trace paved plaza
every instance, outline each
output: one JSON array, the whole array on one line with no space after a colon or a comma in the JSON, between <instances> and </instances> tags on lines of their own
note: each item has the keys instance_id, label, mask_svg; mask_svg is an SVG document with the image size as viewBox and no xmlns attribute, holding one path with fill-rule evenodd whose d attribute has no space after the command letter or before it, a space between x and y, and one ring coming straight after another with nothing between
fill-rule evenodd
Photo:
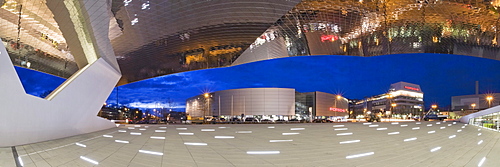
<instances>
[{"instance_id":1,"label":"paved plaza","mask_svg":"<svg viewBox=\"0 0 500 167\"><path fill-rule=\"evenodd\" d=\"M109 166L113 167L128 166L134 167L149 166L265 166L392 166L396 167L407 166L497 166L500 162L500 147L497 143L500 133L472 125L453 122L397 122L367 123L351 123L280 124L229 124L207 125L185 125L181 124L167 125L119 125L115 128L78 136L15 147L19 158L18 164L28 167L64 166ZM12 148L0 148L0 166L16 166Z\"/></svg>"}]
</instances>

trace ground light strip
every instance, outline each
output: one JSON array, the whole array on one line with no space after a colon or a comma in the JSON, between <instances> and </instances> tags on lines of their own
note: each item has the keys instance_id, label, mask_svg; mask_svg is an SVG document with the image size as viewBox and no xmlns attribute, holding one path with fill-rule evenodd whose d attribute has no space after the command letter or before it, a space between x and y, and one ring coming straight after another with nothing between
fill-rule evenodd
<instances>
[{"instance_id":1,"label":"ground light strip","mask_svg":"<svg viewBox=\"0 0 500 167\"><path fill-rule=\"evenodd\" d=\"M183 143L186 145L199 146L205 146L209 144L205 143L200 143L188 142Z\"/></svg>"},{"instance_id":2,"label":"ground light strip","mask_svg":"<svg viewBox=\"0 0 500 167\"><path fill-rule=\"evenodd\" d=\"M119 140L115 140L115 142L122 143L129 143L129 141Z\"/></svg>"},{"instance_id":3,"label":"ground light strip","mask_svg":"<svg viewBox=\"0 0 500 167\"><path fill-rule=\"evenodd\" d=\"M400 134L400 132L392 132L388 133L388 135L393 135Z\"/></svg>"},{"instance_id":4,"label":"ground light strip","mask_svg":"<svg viewBox=\"0 0 500 167\"><path fill-rule=\"evenodd\" d=\"M130 135L143 135L141 133L133 132L131 132Z\"/></svg>"},{"instance_id":5,"label":"ground light strip","mask_svg":"<svg viewBox=\"0 0 500 167\"><path fill-rule=\"evenodd\" d=\"M478 164L478 167L481 167L483 164L486 158L487 157L483 157Z\"/></svg>"},{"instance_id":6,"label":"ground light strip","mask_svg":"<svg viewBox=\"0 0 500 167\"><path fill-rule=\"evenodd\" d=\"M236 137L233 136L216 136L213 138L220 139L231 139Z\"/></svg>"},{"instance_id":7,"label":"ground light strip","mask_svg":"<svg viewBox=\"0 0 500 167\"><path fill-rule=\"evenodd\" d=\"M194 135L194 133L179 133L179 135Z\"/></svg>"},{"instance_id":8,"label":"ground light strip","mask_svg":"<svg viewBox=\"0 0 500 167\"><path fill-rule=\"evenodd\" d=\"M289 130L304 130L306 128L292 128Z\"/></svg>"},{"instance_id":9,"label":"ground light strip","mask_svg":"<svg viewBox=\"0 0 500 167\"><path fill-rule=\"evenodd\" d=\"M404 142L417 140L417 138L415 137L412 138L404 139Z\"/></svg>"},{"instance_id":10,"label":"ground light strip","mask_svg":"<svg viewBox=\"0 0 500 167\"><path fill-rule=\"evenodd\" d=\"M187 128L176 128L176 130L187 130Z\"/></svg>"},{"instance_id":11,"label":"ground light strip","mask_svg":"<svg viewBox=\"0 0 500 167\"><path fill-rule=\"evenodd\" d=\"M163 153L159 152L150 151L144 150L139 150L139 152L148 154L157 155L163 155Z\"/></svg>"},{"instance_id":12,"label":"ground light strip","mask_svg":"<svg viewBox=\"0 0 500 167\"><path fill-rule=\"evenodd\" d=\"M118 130L118 132L122 132L122 133L127 131L125 130Z\"/></svg>"},{"instance_id":13,"label":"ground light strip","mask_svg":"<svg viewBox=\"0 0 500 167\"><path fill-rule=\"evenodd\" d=\"M103 137L112 138L114 136L108 135L102 135Z\"/></svg>"},{"instance_id":14,"label":"ground light strip","mask_svg":"<svg viewBox=\"0 0 500 167\"><path fill-rule=\"evenodd\" d=\"M301 133L282 133L282 135L296 135Z\"/></svg>"},{"instance_id":15,"label":"ground light strip","mask_svg":"<svg viewBox=\"0 0 500 167\"><path fill-rule=\"evenodd\" d=\"M215 129L202 129L200 130L206 132L211 131L215 131Z\"/></svg>"},{"instance_id":16,"label":"ground light strip","mask_svg":"<svg viewBox=\"0 0 500 167\"><path fill-rule=\"evenodd\" d=\"M155 132L166 132L166 130L155 130Z\"/></svg>"},{"instance_id":17,"label":"ground light strip","mask_svg":"<svg viewBox=\"0 0 500 167\"><path fill-rule=\"evenodd\" d=\"M271 129L276 127L272 126L269 126L268 128L272 128Z\"/></svg>"},{"instance_id":18,"label":"ground light strip","mask_svg":"<svg viewBox=\"0 0 500 167\"><path fill-rule=\"evenodd\" d=\"M152 136L149 138L156 139L165 139L165 137Z\"/></svg>"},{"instance_id":19,"label":"ground light strip","mask_svg":"<svg viewBox=\"0 0 500 167\"><path fill-rule=\"evenodd\" d=\"M75 143L75 145L82 147L86 147L86 145L79 143Z\"/></svg>"},{"instance_id":20,"label":"ground light strip","mask_svg":"<svg viewBox=\"0 0 500 167\"><path fill-rule=\"evenodd\" d=\"M434 152L440 150L441 148L442 147L437 147L432 149L431 148L430 152Z\"/></svg>"},{"instance_id":21,"label":"ground light strip","mask_svg":"<svg viewBox=\"0 0 500 167\"><path fill-rule=\"evenodd\" d=\"M372 155L375 153L373 152L367 152L369 153L365 153L353 155L346 156L346 159L349 159L361 157Z\"/></svg>"},{"instance_id":22,"label":"ground light strip","mask_svg":"<svg viewBox=\"0 0 500 167\"><path fill-rule=\"evenodd\" d=\"M337 136L351 135L354 133L338 133Z\"/></svg>"},{"instance_id":23,"label":"ground light strip","mask_svg":"<svg viewBox=\"0 0 500 167\"><path fill-rule=\"evenodd\" d=\"M480 140L477 144L479 145L483 143L483 140Z\"/></svg>"},{"instance_id":24,"label":"ground light strip","mask_svg":"<svg viewBox=\"0 0 500 167\"><path fill-rule=\"evenodd\" d=\"M268 142L290 142L294 140L289 139L291 140L271 140Z\"/></svg>"},{"instance_id":25,"label":"ground light strip","mask_svg":"<svg viewBox=\"0 0 500 167\"><path fill-rule=\"evenodd\" d=\"M335 131L342 130L348 130L348 128L338 128L334 129Z\"/></svg>"},{"instance_id":26,"label":"ground light strip","mask_svg":"<svg viewBox=\"0 0 500 167\"><path fill-rule=\"evenodd\" d=\"M245 134L252 133L252 131L236 131L236 133L244 133Z\"/></svg>"},{"instance_id":27,"label":"ground light strip","mask_svg":"<svg viewBox=\"0 0 500 167\"><path fill-rule=\"evenodd\" d=\"M395 123L390 123L393 125L400 124L397 122L393 122Z\"/></svg>"},{"instance_id":28,"label":"ground light strip","mask_svg":"<svg viewBox=\"0 0 500 167\"><path fill-rule=\"evenodd\" d=\"M158 127L161 129L167 129L167 127Z\"/></svg>"},{"instance_id":29,"label":"ground light strip","mask_svg":"<svg viewBox=\"0 0 500 167\"><path fill-rule=\"evenodd\" d=\"M96 161L83 156L80 156L80 158L84 160L93 164L97 165L100 164Z\"/></svg>"},{"instance_id":30,"label":"ground light strip","mask_svg":"<svg viewBox=\"0 0 500 167\"><path fill-rule=\"evenodd\" d=\"M248 151L246 152L247 154L258 155L273 154L280 154L280 151Z\"/></svg>"},{"instance_id":31,"label":"ground light strip","mask_svg":"<svg viewBox=\"0 0 500 167\"><path fill-rule=\"evenodd\" d=\"M449 136L449 139L455 138L456 136L457 135L453 135Z\"/></svg>"},{"instance_id":32,"label":"ground light strip","mask_svg":"<svg viewBox=\"0 0 500 167\"><path fill-rule=\"evenodd\" d=\"M333 127L344 127L344 125L333 125Z\"/></svg>"},{"instance_id":33,"label":"ground light strip","mask_svg":"<svg viewBox=\"0 0 500 167\"><path fill-rule=\"evenodd\" d=\"M387 130L389 128L378 128L375 130Z\"/></svg>"},{"instance_id":34,"label":"ground light strip","mask_svg":"<svg viewBox=\"0 0 500 167\"><path fill-rule=\"evenodd\" d=\"M353 143L360 142L360 140L353 140L349 141L344 141L338 143L340 144L344 144Z\"/></svg>"},{"instance_id":35,"label":"ground light strip","mask_svg":"<svg viewBox=\"0 0 500 167\"><path fill-rule=\"evenodd\" d=\"M399 126L404 127L409 126L406 124L404 124Z\"/></svg>"}]
</instances>

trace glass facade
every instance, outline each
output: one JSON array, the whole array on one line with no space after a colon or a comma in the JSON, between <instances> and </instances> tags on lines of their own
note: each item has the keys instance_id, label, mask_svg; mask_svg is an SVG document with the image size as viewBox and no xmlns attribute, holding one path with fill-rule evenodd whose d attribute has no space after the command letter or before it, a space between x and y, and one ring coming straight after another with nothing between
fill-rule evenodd
<instances>
[{"instance_id":1,"label":"glass facade","mask_svg":"<svg viewBox=\"0 0 500 167\"><path fill-rule=\"evenodd\" d=\"M94 4L77 1L39 1L3 0L0 5L0 38L7 49L14 65L25 67L67 78L79 69L105 55L110 59L117 59L123 77L119 85L154 77L184 71L230 66L243 56L246 51L250 52L271 42L277 43L265 51L267 59L292 56L327 55L373 56L403 53L441 53L474 56L500 60L500 50L498 46L498 21L500 17L497 1L484 0L471 2L449 0L413 1L396 0L392 1L370 0L264 0L256 2L244 0L236 0L229 3L222 1L198 1L194 0L182 1L126 1L120 0L98 1ZM107 14L97 16L84 10L97 6ZM98 17L110 22L96 24L91 21ZM239 64L263 59L250 60L255 55L249 55L247 60ZM111 46L98 42L110 40ZM107 49L114 50L108 53Z\"/></svg>"},{"instance_id":2,"label":"glass facade","mask_svg":"<svg viewBox=\"0 0 500 167\"><path fill-rule=\"evenodd\" d=\"M470 119L469 124L492 130L498 131L500 130L500 126L499 122L500 118L500 111L493 113Z\"/></svg>"},{"instance_id":3,"label":"glass facade","mask_svg":"<svg viewBox=\"0 0 500 167\"><path fill-rule=\"evenodd\" d=\"M73 50L69 49L68 43L60 27L61 21L59 18L55 17L52 8L54 4L40 3L42 2L32 3L22 1L10 0L0 1L0 35L1 41L5 46L13 64L21 67L28 68L66 78L70 76L79 69L72 52Z\"/></svg>"}]
</instances>

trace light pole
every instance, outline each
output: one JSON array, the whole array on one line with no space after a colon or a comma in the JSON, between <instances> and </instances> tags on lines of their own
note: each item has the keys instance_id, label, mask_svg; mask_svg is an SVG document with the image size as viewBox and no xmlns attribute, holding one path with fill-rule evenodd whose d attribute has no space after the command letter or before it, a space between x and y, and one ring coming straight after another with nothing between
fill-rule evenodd
<instances>
[{"instance_id":1,"label":"light pole","mask_svg":"<svg viewBox=\"0 0 500 167\"><path fill-rule=\"evenodd\" d=\"M339 95L337 95L335 101L334 107L337 108L337 100L338 100L342 97ZM337 116L336 112L337 114L337 110L334 111L334 116L336 117ZM335 118L335 119L336 119L337 118Z\"/></svg>"},{"instance_id":2,"label":"light pole","mask_svg":"<svg viewBox=\"0 0 500 167\"><path fill-rule=\"evenodd\" d=\"M388 100L387 104L390 104L391 107L390 108L391 114L393 111L393 103L394 105L392 98L394 97L390 94L387 94L387 102ZM386 114L388 109L386 107L386 113L384 114Z\"/></svg>"},{"instance_id":3,"label":"light pole","mask_svg":"<svg viewBox=\"0 0 500 167\"><path fill-rule=\"evenodd\" d=\"M391 113L390 117L392 117L392 114L395 112L393 111L394 109L397 105L396 103L392 103L391 106ZM390 120L392 118L389 118L389 122Z\"/></svg>"},{"instance_id":4,"label":"light pole","mask_svg":"<svg viewBox=\"0 0 500 167\"><path fill-rule=\"evenodd\" d=\"M204 96L207 102L207 108L208 109L204 110L203 118L203 122L207 123L206 122L206 114L210 108L210 100L209 95L210 97L209 93L205 93Z\"/></svg>"},{"instance_id":5,"label":"light pole","mask_svg":"<svg viewBox=\"0 0 500 167\"><path fill-rule=\"evenodd\" d=\"M491 102L493 99L493 97L491 96L487 96L486 99L488 102L488 108L492 107L491 106Z\"/></svg>"},{"instance_id":6,"label":"light pole","mask_svg":"<svg viewBox=\"0 0 500 167\"><path fill-rule=\"evenodd\" d=\"M474 103L472 103L471 106L473 110L473 113L476 106L476 104Z\"/></svg>"}]
</instances>

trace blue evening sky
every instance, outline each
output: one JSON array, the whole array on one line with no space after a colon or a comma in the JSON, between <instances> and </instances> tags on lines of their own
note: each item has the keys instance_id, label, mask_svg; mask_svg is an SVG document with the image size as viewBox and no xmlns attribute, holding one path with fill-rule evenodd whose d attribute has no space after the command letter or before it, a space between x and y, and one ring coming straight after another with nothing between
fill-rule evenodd
<instances>
[{"instance_id":1,"label":"blue evening sky","mask_svg":"<svg viewBox=\"0 0 500 167\"><path fill-rule=\"evenodd\" d=\"M475 57L443 54L403 54L369 57L341 56L304 56L275 59L251 63L230 67L201 70L179 73L158 77L132 83L118 87L118 98L116 87L108 99L106 103L116 103L117 97L120 104L132 107L147 108L169 107L169 103L183 112L186 99L202 93L230 89L260 87L271 87L294 88L300 92L320 91L335 94L339 94L352 99L360 99L364 97L386 93L391 83L403 81L420 85L423 92L426 108L435 103L444 109L451 104L451 96L475 94L475 80L480 82L480 93L500 93L500 61ZM31 82L26 89L28 93L33 92L39 93L44 85L31 86ZM46 81L51 79L36 79ZM19 73L23 79L23 73ZM171 99L172 103L167 102Z\"/></svg>"},{"instance_id":2,"label":"blue evening sky","mask_svg":"<svg viewBox=\"0 0 500 167\"><path fill-rule=\"evenodd\" d=\"M26 93L36 96L40 97L41 96L45 93L45 95L48 95L48 93L55 89L66 80L66 79L45 73L44 73L21 67L15 66L15 70L16 70L21 81L24 87Z\"/></svg>"}]
</instances>

